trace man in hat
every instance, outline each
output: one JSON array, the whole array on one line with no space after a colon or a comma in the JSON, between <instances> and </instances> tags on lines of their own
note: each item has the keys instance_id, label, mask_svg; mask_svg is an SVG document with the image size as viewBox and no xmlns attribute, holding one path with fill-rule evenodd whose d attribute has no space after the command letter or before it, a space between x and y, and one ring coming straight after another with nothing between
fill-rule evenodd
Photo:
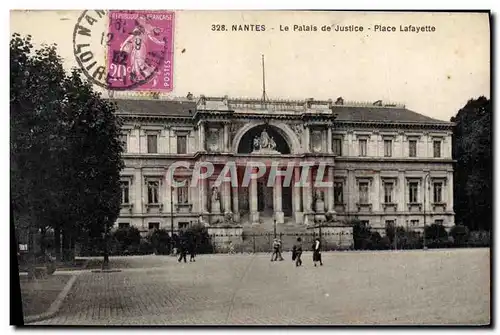
<instances>
[{"instance_id":1,"label":"man in hat","mask_svg":"<svg viewBox=\"0 0 500 335\"><path fill-rule=\"evenodd\" d=\"M294 260L297 267L302 265L301 254L302 256L302 240L299 236L296 243L293 247L292 254L292 260Z\"/></svg>"}]
</instances>

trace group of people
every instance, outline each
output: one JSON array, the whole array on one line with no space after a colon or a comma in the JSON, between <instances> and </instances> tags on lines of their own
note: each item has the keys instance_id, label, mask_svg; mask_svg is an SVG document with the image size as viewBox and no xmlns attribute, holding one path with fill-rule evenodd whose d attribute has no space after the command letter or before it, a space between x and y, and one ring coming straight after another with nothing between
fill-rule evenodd
<instances>
[{"instance_id":1,"label":"group of people","mask_svg":"<svg viewBox=\"0 0 500 335\"><path fill-rule=\"evenodd\" d=\"M195 262L196 250L196 239L184 236L179 239L177 246L177 252L179 256L178 260L179 264L183 260L187 263L187 254L190 253L190 262ZM295 263L296 267L302 266L302 260L301 258L303 250L302 245L302 239L298 237L292 249L292 259ZM273 252L271 258L271 262L278 261L283 261L284 259L282 255L282 241L276 237L273 242ZM318 261L321 267L323 264L321 254L321 242L319 238L316 238L312 246L313 254L313 262L316 268ZM234 249L230 243L230 253L234 253Z\"/></svg>"},{"instance_id":2,"label":"group of people","mask_svg":"<svg viewBox=\"0 0 500 335\"><path fill-rule=\"evenodd\" d=\"M193 238L181 237L178 242L177 245L177 252L179 256L178 260L179 264L183 259L185 264L187 261L187 255L189 252L190 256L190 262L195 262L196 250L196 241L194 237Z\"/></svg>"},{"instance_id":3,"label":"group of people","mask_svg":"<svg viewBox=\"0 0 500 335\"><path fill-rule=\"evenodd\" d=\"M292 261L296 261L295 262L296 267L302 266L302 260L301 258L303 250L302 245L302 240L299 236L296 242L293 247L292 252ZM312 247L313 253L313 262L316 268L318 261L321 267L323 265L322 261L321 252L321 242L319 238L316 238L314 242ZM282 243L280 239L275 238L273 242L273 252L271 258L271 262L279 260L282 261L285 259L282 256Z\"/></svg>"}]
</instances>

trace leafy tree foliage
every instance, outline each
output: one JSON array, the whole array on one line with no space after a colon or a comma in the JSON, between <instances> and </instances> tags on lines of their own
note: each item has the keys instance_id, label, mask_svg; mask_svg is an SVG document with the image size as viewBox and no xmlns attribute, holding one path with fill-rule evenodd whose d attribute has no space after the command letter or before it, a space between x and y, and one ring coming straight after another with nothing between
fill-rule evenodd
<instances>
[{"instance_id":1,"label":"leafy tree foliage","mask_svg":"<svg viewBox=\"0 0 500 335\"><path fill-rule=\"evenodd\" d=\"M76 70L66 74L55 45L46 46L34 51L30 36L22 38L14 33L10 42L11 87L10 96L11 128L11 192L14 214L17 222L34 231L52 226L55 234L56 256L62 241L63 255L71 259L76 240L91 241L100 241L100 247L106 250L105 240L110 228L118 216L120 207L120 172L123 167L121 156L122 149L119 137L121 125L115 114L116 106L108 100L102 99L99 93L94 92L90 83L82 81L81 73ZM58 239L62 232L63 240Z\"/></svg>"},{"instance_id":2,"label":"leafy tree foliage","mask_svg":"<svg viewBox=\"0 0 500 335\"><path fill-rule=\"evenodd\" d=\"M149 239L154 250L156 254L169 254L171 249L172 244L170 236L167 230L163 229L156 229L158 230L154 230Z\"/></svg>"},{"instance_id":3,"label":"leafy tree foliage","mask_svg":"<svg viewBox=\"0 0 500 335\"><path fill-rule=\"evenodd\" d=\"M425 227L425 236L426 240L447 240L448 234L445 229L443 225L437 224L432 224L430 225Z\"/></svg>"},{"instance_id":4,"label":"leafy tree foliage","mask_svg":"<svg viewBox=\"0 0 500 335\"><path fill-rule=\"evenodd\" d=\"M465 245L469 237L469 229L465 226L461 225L457 225L453 227L452 228L450 232L450 236L452 236L455 244L461 246L461 245Z\"/></svg>"},{"instance_id":5,"label":"leafy tree foliage","mask_svg":"<svg viewBox=\"0 0 500 335\"><path fill-rule=\"evenodd\" d=\"M113 234L113 238L118 242L119 246L119 252L122 253L132 247L133 250L138 249L141 240L141 236L139 230L135 227L128 227L124 228L120 228L116 230Z\"/></svg>"},{"instance_id":6,"label":"leafy tree foliage","mask_svg":"<svg viewBox=\"0 0 500 335\"><path fill-rule=\"evenodd\" d=\"M457 224L462 224L473 230L485 229L490 231L492 220L492 201L493 197L492 190L492 155L491 130L492 126L491 119L491 107L490 100L484 97L476 99L472 99L450 120L456 123L453 140L453 156L456 160L454 180L454 200L455 220Z\"/></svg>"}]
</instances>

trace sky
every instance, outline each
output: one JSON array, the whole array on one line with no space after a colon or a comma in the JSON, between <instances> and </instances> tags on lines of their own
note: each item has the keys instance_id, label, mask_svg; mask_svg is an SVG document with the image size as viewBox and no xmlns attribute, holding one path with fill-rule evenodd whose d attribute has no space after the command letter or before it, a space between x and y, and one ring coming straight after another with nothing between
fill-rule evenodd
<instances>
[{"instance_id":1,"label":"sky","mask_svg":"<svg viewBox=\"0 0 500 335\"><path fill-rule=\"evenodd\" d=\"M195 95L261 98L262 94L262 76L261 55L265 55L266 94L269 98L290 99L334 99L341 97L347 101L382 101L402 103L409 109L437 119L449 121L468 100L483 95L490 98L490 31L488 15L479 13L323 12L249 11L176 11L175 18L173 73L175 89L164 96L185 96L189 91ZM81 11L11 11L10 31L32 35L35 43L56 43L68 69L77 65L73 51L72 34ZM242 24L265 25L265 31L212 31L212 25L223 25L227 28ZM322 31L321 27L352 26L363 27L363 31ZM410 25L435 29L430 32L404 32L399 30ZM294 25L316 26L317 31L294 31ZM105 47L93 46L97 59L104 59ZM377 26L394 27L396 31L387 32L377 31ZM137 96L137 92L123 92L115 96ZM106 22L96 22L96 31L105 27Z\"/></svg>"}]
</instances>

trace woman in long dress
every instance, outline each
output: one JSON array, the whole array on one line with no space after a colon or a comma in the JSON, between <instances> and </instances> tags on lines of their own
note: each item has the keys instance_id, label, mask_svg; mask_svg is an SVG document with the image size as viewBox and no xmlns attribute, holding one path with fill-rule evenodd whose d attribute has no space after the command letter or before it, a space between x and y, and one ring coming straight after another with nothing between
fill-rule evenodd
<instances>
[{"instance_id":1,"label":"woman in long dress","mask_svg":"<svg viewBox=\"0 0 500 335\"><path fill-rule=\"evenodd\" d=\"M322 266L323 265L321 257L321 243L319 238L316 238L314 242L313 249L313 260L315 268L317 266L317 262L320 262L320 266Z\"/></svg>"}]
</instances>

